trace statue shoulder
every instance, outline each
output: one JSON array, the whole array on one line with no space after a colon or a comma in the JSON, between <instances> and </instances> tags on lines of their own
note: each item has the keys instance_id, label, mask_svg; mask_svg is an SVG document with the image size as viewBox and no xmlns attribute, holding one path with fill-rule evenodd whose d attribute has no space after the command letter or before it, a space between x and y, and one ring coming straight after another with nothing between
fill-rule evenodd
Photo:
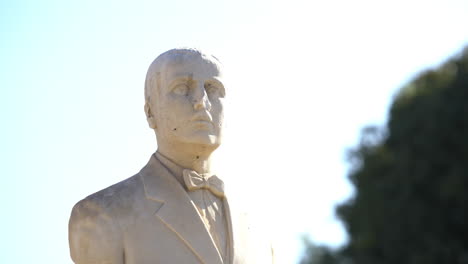
<instances>
[{"instance_id":1,"label":"statue shoulder","mask_svg":"<svg viewBox=\"0 0 468 264\"><path fill-rule=\"evenodd\" d=\"M131 214L131 209L135 201L142 191L141 183L138 174L93 194L80 201L73 207L69 222L69 232L70 254L75 263L91 263L91 261L99 260L98 263L121 263L117 258L121 255L123 249L122 240L123 231L120 223L125 214Z\"/></svg>"},{"instance_id":2,"label":"statue shoulder","mask_svg":"<svg viewBox=\"0 0 468 264\"><path fill-rule=\"evenodd\" d=\"M125 203L131 198L138 195L142 192L142 186L141 181L138 174L137 174L122 181L90 195L79 202L74 207L81 208L85 207L88 208L98 208L104 209L111 213L116 209L120 207L125 206Z\"/></svg>"}]
</instances>

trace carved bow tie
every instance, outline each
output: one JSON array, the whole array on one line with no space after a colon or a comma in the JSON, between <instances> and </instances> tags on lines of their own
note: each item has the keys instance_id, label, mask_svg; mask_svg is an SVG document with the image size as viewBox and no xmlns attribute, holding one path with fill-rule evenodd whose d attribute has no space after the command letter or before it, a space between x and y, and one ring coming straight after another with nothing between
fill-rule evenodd
<instances>
[{"instance_id":1,"label":"carved bow tie","mask_svg":"<svg viewBox=\"0 0 468 264\"><path fill-rule=\"evenodd\" d=\"M200 175L196 172L192 170L185 169L183 172L183 176L185 184L188 190L192 191L200 189L206 189L212 192L212 193L220 198L224 198L224 182L215 175L209 176L204 174Z\"/></svg>"}]
</instances>

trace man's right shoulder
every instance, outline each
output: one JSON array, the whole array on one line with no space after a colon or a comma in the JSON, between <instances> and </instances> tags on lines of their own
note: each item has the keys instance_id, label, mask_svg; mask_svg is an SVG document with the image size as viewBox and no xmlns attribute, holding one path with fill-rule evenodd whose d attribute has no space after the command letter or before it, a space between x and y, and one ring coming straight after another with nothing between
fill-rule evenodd
<instances>
[{"instance_id":1,"label":"man's right shoulder","mask_svg":"<svg viewBox=\"0 0 468 264\"><path fill-rule=\"evenodd\" d=\"M69 223L69 239L71 256L75 263L121 263L113 258L120 255L122 246L122 223L132 212L134 205L144 193L139 174L138 174L127 179L88 196L79 202L73 207Z\"/></svg>"},{"instance_id":2,"label":"man's right shoulder","mask_svg":"<svg viewBox=\"0 0 468 264\"><path fill-rule=\"evenodd\" d=\"M135 202L142 195L144 195L144 190L139 173L122 181L90 195L80 201L74 206L73 211L77 210L90 209L94 209L95 211L99 211L104 210L108 213L112 213L117 210L120 211L123 207L127 207L132 205L129 203Z\"/></svg>"}]
</instances>

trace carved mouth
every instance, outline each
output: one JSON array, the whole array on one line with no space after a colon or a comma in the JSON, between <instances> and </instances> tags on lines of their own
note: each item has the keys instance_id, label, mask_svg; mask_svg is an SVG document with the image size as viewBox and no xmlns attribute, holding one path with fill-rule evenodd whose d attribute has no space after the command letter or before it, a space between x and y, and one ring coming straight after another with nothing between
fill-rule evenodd
<instances>
[{"instance_id":1,"label":"carved mouth","mask_svg":"<svg viewBox=\"0 0 468 264\"><path fill-rule=\"evenodd\" d=\"M197 113L194 117L193 117L191 121L195 123L207 123L213 125L213 121L211 116L209 112L205 111Z\"/></svg>"},{"instance_id":2,"label":"carved mouth","mask_svg":"<svg viewBox=\"0 0 468 264\"><path fill-rule=\"evenodd\" d=\"M196 127L200 129L210 129L214 128L214 126L212 122L204 120L195 120L191 123Z\"/></svg>"}]
</instances>

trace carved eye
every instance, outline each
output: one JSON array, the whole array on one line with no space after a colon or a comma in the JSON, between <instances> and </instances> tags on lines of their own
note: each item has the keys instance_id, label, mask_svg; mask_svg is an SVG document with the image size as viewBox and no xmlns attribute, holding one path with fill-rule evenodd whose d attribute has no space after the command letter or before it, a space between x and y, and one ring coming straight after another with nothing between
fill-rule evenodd
<instances>
[{"instance_id":1,"label":"carved eye","mask_svg":"<svg viewBox=\"0 0 468 264\"><path fill-rule=\"evenodd\" d=\"M188 93L189 88L187 84L183 83L179 84L178 84L173 88L172 92L179 95L183 95L186 96Z\"/></svg>"},{"instance_id":2,"label":"carved eye","mask_svg":"<svg viewBox=\"0 0 468 264\"><path fill-rule=\"evenodd\" d=\"M210 83L206 83L205 85L205 89L207 93L211 93L216 91L216 87L215 87L211 84Z\"/></svg>"},{"instance_id":3,"label":"carved eye","mask_svg":"<svg viewBox=\"0 0 468 264\"><path fill-rule=\"evenodd\" d=\"M223 97L224 96L221 90L223 90L216 84L210 83L206 83L205 85L205 89L208 95L214 95L219 97Z\"/></svg>"}]
</instances>

